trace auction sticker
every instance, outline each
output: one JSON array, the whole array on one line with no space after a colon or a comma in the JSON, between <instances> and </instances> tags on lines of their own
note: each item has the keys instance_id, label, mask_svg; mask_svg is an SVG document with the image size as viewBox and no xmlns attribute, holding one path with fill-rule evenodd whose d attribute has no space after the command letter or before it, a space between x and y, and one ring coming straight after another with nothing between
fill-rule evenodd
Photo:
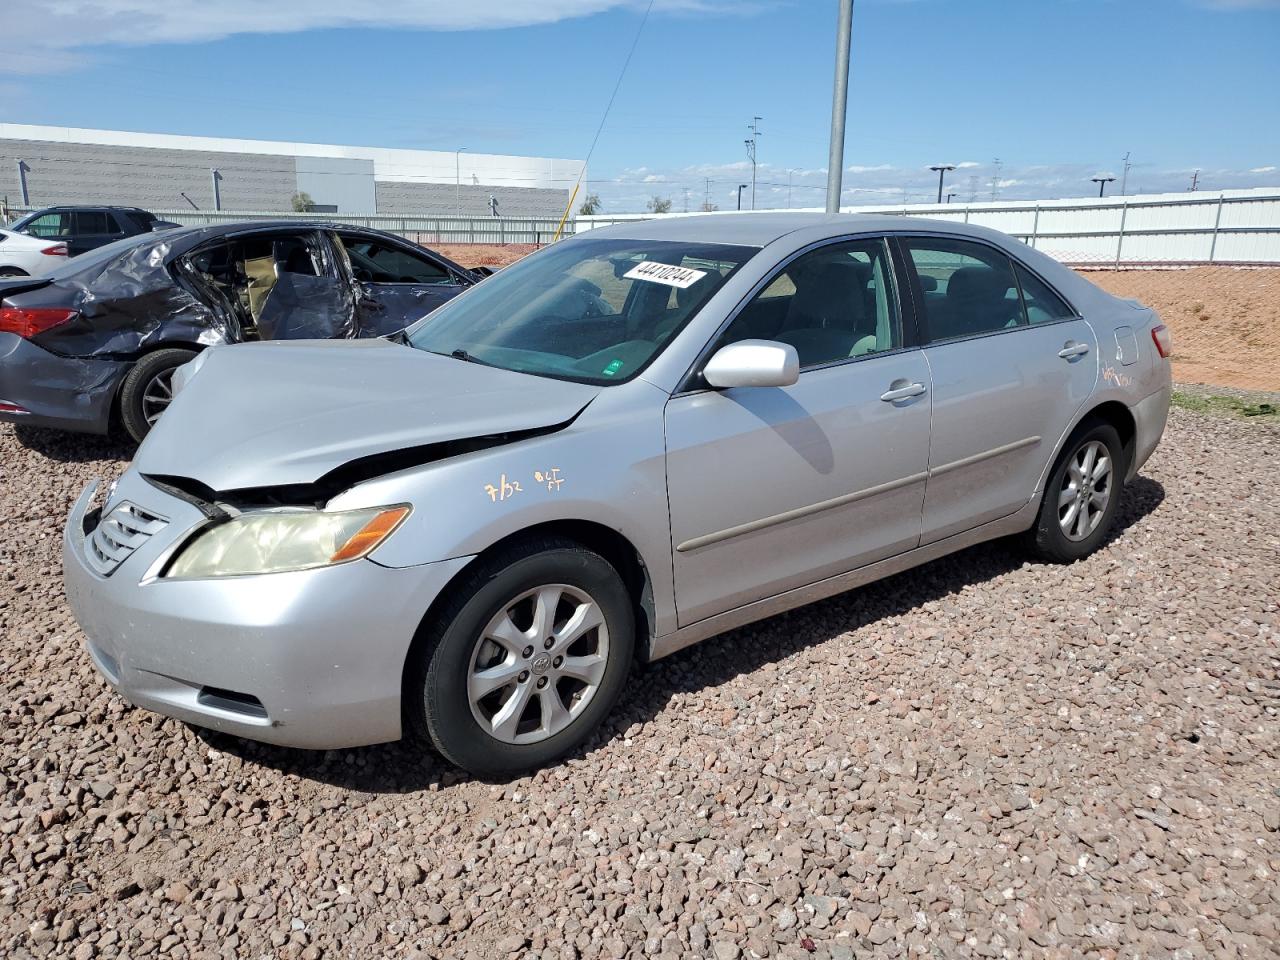
<instances>
[{"instance_id":1,"label":"auction sticker","mask_svg":"<svg viewBox=\"0 0 1280 960\"><path fill-rule=\"evenodd\" d=\"M706 271L649 261L643 261L624 274L625 278L650 281L682 289L686 289L707 275Z\"/></svg>"}]
</instances>

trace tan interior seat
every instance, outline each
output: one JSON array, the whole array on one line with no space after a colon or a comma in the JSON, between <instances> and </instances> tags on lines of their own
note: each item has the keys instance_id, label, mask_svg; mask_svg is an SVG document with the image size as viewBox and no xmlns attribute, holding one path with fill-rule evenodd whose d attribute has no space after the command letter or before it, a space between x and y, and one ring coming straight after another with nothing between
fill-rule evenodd
<instances>
[{"instance_id":1,"label":"tan interior seat","mask_svg":"<svg viewBox=\"0 0 1280 960\"><path fill-rule=\"evenodd\" d=\"M274 258L269 256L243 260L244 271L247 278L248 309L255 324L259 321L263 304L276 282Z\"/></svg>"}]
</instances>

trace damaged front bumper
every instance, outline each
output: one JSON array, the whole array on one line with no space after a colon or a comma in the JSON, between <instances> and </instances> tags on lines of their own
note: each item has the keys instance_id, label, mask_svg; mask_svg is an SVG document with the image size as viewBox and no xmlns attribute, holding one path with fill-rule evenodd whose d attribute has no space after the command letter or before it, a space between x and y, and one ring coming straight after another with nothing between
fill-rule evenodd
<instances>
[{"instance_id":1,"label":"damaged front bumper","mask_svg":"<svg viewBox=\"0 0 1280 960\"><path fill-rule=\"evenodd\" d=\"M119 387L130 366L130 362L101 358L75 358L58 356L30 341L11 333L0 333L0 420L49 428L103 434L108 433L115 398Z\"/></svg>"},{"instance_id":2,"label":"damaged front bumper","mask_svg":"<svg viewBox=\"0 0 1280 960\"><path fill-rule=\"evenodd\" d=\"M138 706L211 729L279 745L318 749L351 747L400 738L402 677L409 646L429 605L469 557L392 570L367 559L319 569L263 575L197 580L170 580L157 576L171 554L207 518L195 505L162 492L130 470L101 511L104 517L124 503L135 504L151 519L152 532L106 576L89 540L101 513L90 508L97 484L85 488L71 513L64 534L63 557L66 594L96 668L119 693Z\"/></svg>"}]
</instances>

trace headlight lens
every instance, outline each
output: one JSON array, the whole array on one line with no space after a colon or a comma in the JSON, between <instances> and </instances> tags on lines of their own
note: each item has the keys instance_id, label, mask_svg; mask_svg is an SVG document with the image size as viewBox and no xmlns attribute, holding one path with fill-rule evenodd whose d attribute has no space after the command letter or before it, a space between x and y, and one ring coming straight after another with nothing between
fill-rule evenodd
<instances>
[{"instance_id":1,"label":"headlight lens","mask_svg":"<svg viewBox=\"0 0 1280 960\"><path fill-rule=\"evenodd\" d=\"M198 534L181 550L164 575L170 578L202 578L271 573L320 567L364 557L394 531L410 512L410 507L402 505L335 512L304 510L267 510L248 513L208 528Z\"/></svg>"}]
</instances>

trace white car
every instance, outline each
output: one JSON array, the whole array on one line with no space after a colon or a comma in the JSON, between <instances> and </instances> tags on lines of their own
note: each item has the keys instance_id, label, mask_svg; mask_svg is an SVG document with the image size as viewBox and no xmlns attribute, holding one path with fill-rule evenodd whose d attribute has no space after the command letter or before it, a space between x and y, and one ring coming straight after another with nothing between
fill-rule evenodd
<instances>
[{"instance_id":1,"label":"white car","mask_svg":"<svg viewBox=\"0 0 1280 960\"><path fill-rule=\"evenodd\" d=\"M67 261L68 249L66 242L31 236L0 228L0 278L40 275Z\"/></svg>"}]
</instances>

